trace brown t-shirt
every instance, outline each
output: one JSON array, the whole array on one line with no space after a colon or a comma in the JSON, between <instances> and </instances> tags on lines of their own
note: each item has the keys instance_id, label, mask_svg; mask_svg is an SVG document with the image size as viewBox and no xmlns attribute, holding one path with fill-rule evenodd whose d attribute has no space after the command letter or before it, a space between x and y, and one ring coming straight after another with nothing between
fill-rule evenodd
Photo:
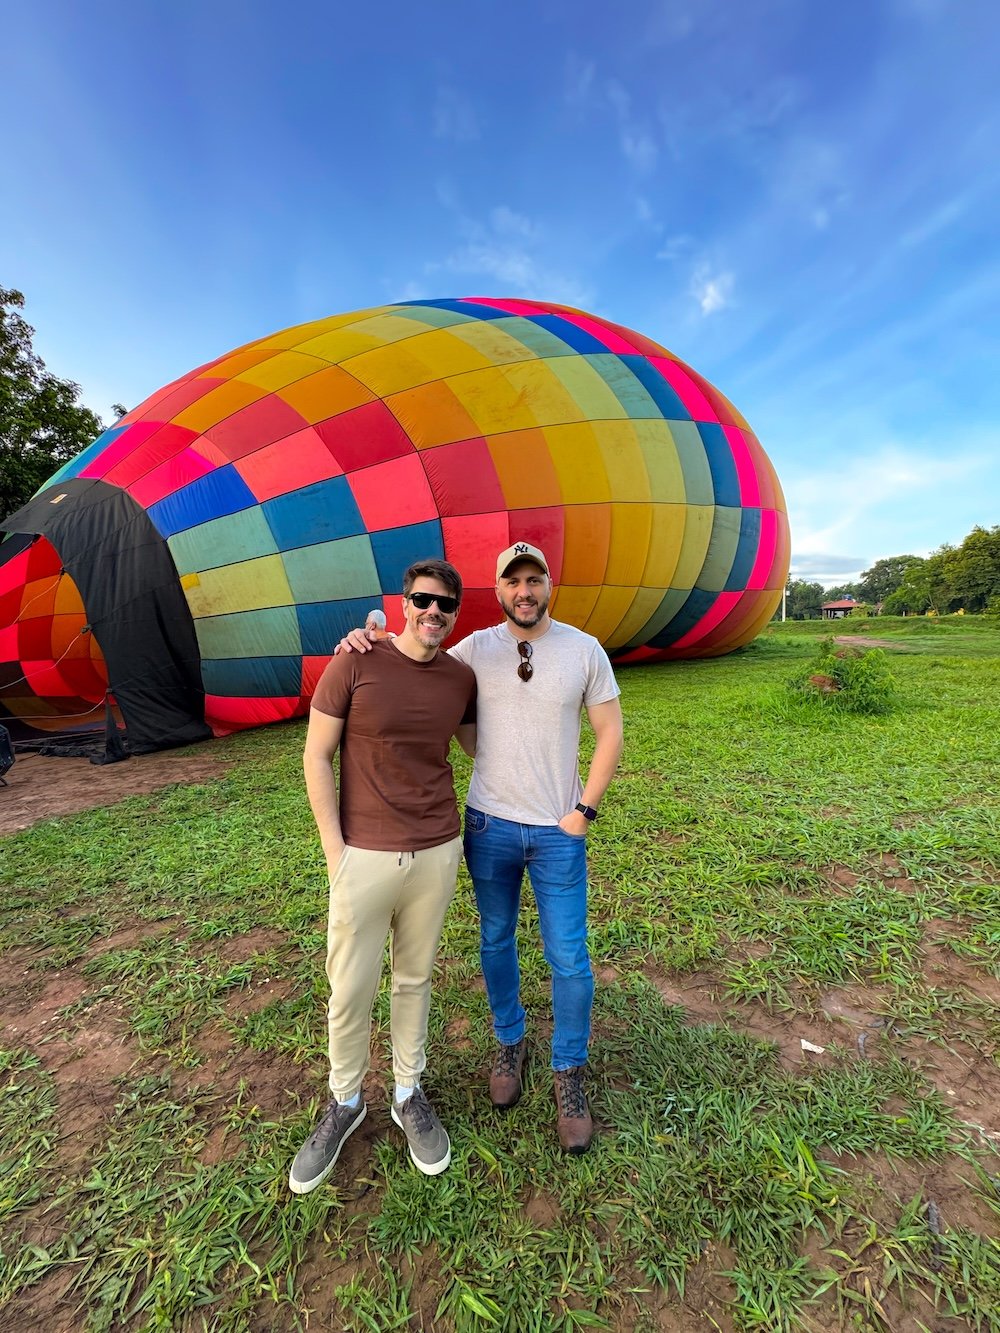
<instances>
[{"instance_id":1,"label":"brown t-shirt","mask_svg":"<svg viewBox=\"0 0 1000 1333\"><path fill-rule=\"evenodd\" d=\"M333 658L323 673L312 700L313 709L346 720L340 750L339 810L345 844L368 850L415 851L435 847L459 835L460 826L448 753L450 740L459 725L476 721L476 682L473 670L440 651L429 662L416 662L384 640L367 653L341 653Z\"/></svg>"}]
</instances>

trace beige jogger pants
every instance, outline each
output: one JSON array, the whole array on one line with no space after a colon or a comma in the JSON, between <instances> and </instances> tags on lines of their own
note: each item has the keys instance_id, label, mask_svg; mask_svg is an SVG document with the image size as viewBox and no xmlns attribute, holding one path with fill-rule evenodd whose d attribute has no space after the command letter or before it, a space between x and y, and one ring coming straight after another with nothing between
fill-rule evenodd
<instances>
[{"instance_id":1,"label":"beige jogger pants","mask_svg":"<svg viewBox=\"0 0 1000 1333\"><path fill-rule=\"evenodd\" d=\"M388 852L345 847L330 884L326 970L331 990L328 1011L330 1090L339 1102L357 1094L370 1064L371 1015L380 978L386 939L391 931L391 1035L395 1081L403 1087L416 1086L424 1067L432 972L447 908L454 894L463 839L457 838L433 848L414 852Z\"/></svg>"}]
</instances>

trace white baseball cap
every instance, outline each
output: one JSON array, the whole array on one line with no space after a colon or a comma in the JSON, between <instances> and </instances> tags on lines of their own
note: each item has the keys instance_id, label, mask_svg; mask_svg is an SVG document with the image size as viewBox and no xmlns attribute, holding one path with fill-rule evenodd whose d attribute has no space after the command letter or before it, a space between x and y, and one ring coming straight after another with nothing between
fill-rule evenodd
<instances>
[{"instance_id":1,"label":"white baseball cap","mask_svg":"<svg viewBox=\"0 0 1000 1333\"><path fill-rule=\"evenodd\" d=\"M520 560L528 560L538 565L546 576L551 576L545 556L540 549L526 542L516 542L499 554L497 559L496 576L497 583L505 575L509 567Z\"/></svg>"}]
</instances>

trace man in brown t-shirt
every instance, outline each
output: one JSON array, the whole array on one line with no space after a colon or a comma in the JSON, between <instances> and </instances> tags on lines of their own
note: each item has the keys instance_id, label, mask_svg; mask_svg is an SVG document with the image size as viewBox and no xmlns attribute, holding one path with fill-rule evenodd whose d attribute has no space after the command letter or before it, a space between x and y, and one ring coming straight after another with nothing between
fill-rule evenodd
<instances>
[{"instance_id":1,"label":"man in brown t-shirt","mask_svg":"<svg viewBox=\"0 0 1000 1333\"><path fill-rule=\"evenodd\" d=\"M462 843L448 750L451 737L475 723L476 684L473 670L437 649L454 628L462 593L462 579L452 564L434 559L411 565L403 578L404 631L394 639L377 643L371 653L336 656L324 672L313 698L304 757L307 790L326 857L330 882L327 969L331 992L328 1014L331 1100L321 1120L297 1154L290 1172L290 1189L303 1194L320 1185L336 1163L344 1142L366 1115L361 1083L369 1067L371 1015L387 934L392 933L391 1031L395 1084L391 1115L406 1135L412 1160L424 1174L440 1174L450 1163L450 1141L418 1082L424 1066L431 977L446 909L453 895ZM340 749L339 798L332 762Z\"/></svg>"}]
</instances>

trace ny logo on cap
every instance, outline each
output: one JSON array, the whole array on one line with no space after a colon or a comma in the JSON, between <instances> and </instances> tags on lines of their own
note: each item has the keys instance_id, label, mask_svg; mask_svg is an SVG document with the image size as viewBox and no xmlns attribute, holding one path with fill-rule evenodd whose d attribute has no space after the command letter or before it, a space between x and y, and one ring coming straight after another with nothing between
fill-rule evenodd
<instances>
[{"instance_id":1,"label":"ny logo on cap","mask_svg":"<svg viewBox=\"0 0 1000 1333\"><path fill-rule=\"evenodd\" d=\"M529 548L527 544L523 543L516 543L513 549L516 554L526 554Z\"/></svg>"}]
</instances>

